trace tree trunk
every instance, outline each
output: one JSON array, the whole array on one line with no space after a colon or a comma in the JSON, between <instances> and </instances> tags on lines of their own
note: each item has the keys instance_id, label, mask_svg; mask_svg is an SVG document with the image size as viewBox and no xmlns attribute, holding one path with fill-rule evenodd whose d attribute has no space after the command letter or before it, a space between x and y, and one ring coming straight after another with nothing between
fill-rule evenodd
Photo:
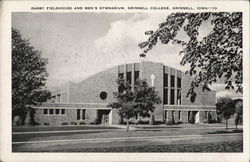
<instances>
[{"instance_id":1,"label":"tree trunk","mask_svg":"<svg viewBox=\"0 0 250 162\"><path fill-rule=\"evenodd\" d=\"M129 129L129 120L127 118L127 128L126 130L128 133Z\"/></svg>"},{"instance_id":2,"label":"tree trunk","mask_svg":"<svg viewBox=\"0 0 250 162\"><path fill-rule=\"evenodd\" d=\"M226 119L226 130L228 130L228 123L227 120L229 119Z\"/></svg>"}]
</instances>

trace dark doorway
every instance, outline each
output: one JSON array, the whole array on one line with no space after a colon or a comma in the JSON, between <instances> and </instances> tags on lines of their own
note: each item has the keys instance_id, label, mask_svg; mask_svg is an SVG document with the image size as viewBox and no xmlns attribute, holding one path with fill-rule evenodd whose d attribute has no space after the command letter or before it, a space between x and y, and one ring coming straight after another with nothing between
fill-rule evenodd
<instances>
[{"instance_id":1,"label":"dark doorway","mask_svg":"<svg viewBox=\"0 0 250 162\"><path fill-rule=\"evenodd\" d=\"M98 124L109 124L109 115L111 110L97 110L97 118Z\"/></svg>"}]
</instances>

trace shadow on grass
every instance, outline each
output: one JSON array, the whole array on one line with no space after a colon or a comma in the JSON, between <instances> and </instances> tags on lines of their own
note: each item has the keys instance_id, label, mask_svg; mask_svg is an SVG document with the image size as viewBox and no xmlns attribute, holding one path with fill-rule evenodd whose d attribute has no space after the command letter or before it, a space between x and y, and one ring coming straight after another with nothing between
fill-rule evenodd
<instances>
[{"instance_id":1,"label":"shadow on grass","mask_svg":"<svg viewBox=\"0 0 250 162\"><path fill-rule=\"evenodd\" d=\"M142 130L133 130L135 131L139 131L137 132L144 131L151 131L156 132L154 131L158 132L163 130L155 129L144 129Z\"/></svg>"},{"instance_id":2,"label":"shadow on grass","mask_svg":"<svg viewBox=\"0 0 250 162\"><path fill-rule=\"evenodd\" d=\"M208 134L224 134L237 133L243 133L243 130L236 130L228 131L224 130L226 131L218 131L212 132L208 132Z\"/></svg>"},{"instance_id":3,"label":"shadow on grass","mask_svg":"<svg viewBox=\"0 0 250 162\"><path fill-rule=\"evenodd\" d=\"M136 128L147 129L153 129L166 128L183 128L181 127L175 126L171 126L165 127L167 126L163 126L159 127L138 127Z\"/></svg>"},{"instance_id":4,"label":"shadow on grass","mask_svg":"<svg viewBox=\"0 0 250 162\"><path fill-rule=\"evenodd\" d=\"M87 132L71 132L55 133L50 133L34 134L12 134L12 142L17 142L30 141L32 138L37 137L41 137L39 138L43 137L45 138L48 137L53 137L51 136L56 137L61 136L72 135L76 134L79 135L83 134L100 133L107 132L105 131L89 131Z\"/></svg>"}]
</instances>

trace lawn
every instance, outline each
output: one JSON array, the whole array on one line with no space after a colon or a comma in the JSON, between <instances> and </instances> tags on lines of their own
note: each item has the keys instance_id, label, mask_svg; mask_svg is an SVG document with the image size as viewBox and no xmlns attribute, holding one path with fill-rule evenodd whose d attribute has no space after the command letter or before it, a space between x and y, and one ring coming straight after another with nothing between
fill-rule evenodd
<instances>
[{"instance_id":1,"label":"lawn","mask_svg":"<svg viewBox=\"0 0 250 162\"><path fill-rule=\"evenodd\" d=\"M121 147L117 147L97 148L77 149L70 149L60 150L60 152L228 152L226 153L235 152L243 152L243 143L242 141L238 141L236 142L232 142L212 143L192 144L187 144L167 145L159 145L139 146ZM57 151L52 151L55 152Z\"/></svg>"}]
</instances>

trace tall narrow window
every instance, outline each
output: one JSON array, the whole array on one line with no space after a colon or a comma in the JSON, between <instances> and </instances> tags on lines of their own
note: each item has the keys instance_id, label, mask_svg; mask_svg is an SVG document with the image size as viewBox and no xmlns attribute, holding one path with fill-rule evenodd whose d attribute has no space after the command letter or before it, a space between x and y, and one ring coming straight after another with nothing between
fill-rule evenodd
<instances>
[{"instance_id":1,"label":"tall narrow window","mask_svg":"<svg viewBox=\"0 0 250 162\"><path fill-rule=\"evenodd\" d=\"M134 83L136 83L136 82L139 78L139 71L135 71L134 76Z\"/></svg>"},{"instance_id":2,"label":"tall narrow window","mask_svg":"<svg viewBox=\"0 0 250 162\"><path fill-rule=\"evenodd\" d=\"M131 80L132 78L131 74L133 74L131 72L127 72L127 81L130 85L131 84Z\"/></svg>"},{"instance_id":3,"label":"tall narrow window","mask_svg":"<svg viewBox=\"0 0 250 162\"><path fill-rule=\"evenodd\" d=\"M169 111L165 110L165 120L168 120L168 112Z\"/></svg>"},{"instance_id":4,"label":"tall narrow window","mask_svg":"<svg viewBox=\"0 0 250 162\"><path fill-rule=\"evenodd\" d=\"M80 113L81 109L77 109L77 120L80 120Z\"/></svg>"},{"instance_id":5,"label":"tall narrow window","mask_svg":"<svg viewBox=\"0 0 250 162\"><path fill-rule=\"evenodd\" d=\"M83 110L82 108L82 120L85 120L86 116L85 118L86 114L86 110Z\"/></svg>"},{"instance_id":6,"label":"tall narrow window","mask_svg":"<svg viewBox=\"0 0 250 162\"><path fill-rule=\"evenodd\" d=\"M164 74L164 80L163 78L164 86L164 87L168 87L168 74Z\"/></svg>"},{"instance_id":7,"label":"tall narrow window","mask_svg":"<svg viewBox=\"0 0 250 162\"><path fill-rule=\"evenodd\" d=\"M208 113L209 112L205 111L205 119L208 119Z\"/></svg>"},{"instance_id":8,"label":"tall narrow window","mask_svg":"<svg viewBox=\"0 0 250 162\"><path fill-rule=\"evenodd\" d=\"M178 119L181 120L181 111L178 111Z\"/></svg>"},{"instance_id":9,"label":"tall narrow window","mask_svg":"<svg viewBox=\"0 0 250 162\"><path fill-rule=\"evenodd\" d=\"M163 102L164 104L168 104L168 89L164 88L163 97Z\"/></svg>"},{"instance_id":10,"label":"tall narrow window","mask_svg":"<svg viewBox=\"0 0 250 162\"><path fill-rule=\"evenodd\" d=\"M57 102L61 102L61 94L58 94L57 97Z\"/></svg>"},{"instance_id":11,"label":"tall narrow window","mask_svg":"<svg viewBox=\"0 0 250 162\"><path fill-rule=\"evenodd\" d=\"M181 88L181 78L177 77L177 88Z\"/></svg>"},{"instance_id":12,"label":"tall narrow window","mask_svg":"<svg viewBox=\"0 0 250 162\"><path fill-rule=\"evenodd\" d=\"M175 76L171 75L171 87L175 87Z\"/></svg>"},{"instance_id":13,"label":"tall narrow window","mask_svg":"<svg viewBox=\"0 0 250 162\"><path fill-rule=\"evenodd\" d=\"M177 105L181 105L181 89L177 89Z\"/></svg>"},{"instance_id":14,"label":"tall narrow window","mask_svg":"<svg viewBox=\"0 0 250 162\"><path fill-rule=\"evenodd\" d=\"M173 89L171 89L170 96L170 104L172 105L176 104L174 103L175 99L175 90Z\"/></svg>"},{"instance_id":15,"label":"tall narrow window","mask_svg":"<svg viewBox=\"0 0 250 162\"><path fill-rule=\"evenodd\" d=\"M124 78L124 73L119 73L118 76L121 80L122 79Z\"/></svg>"},{"instance_id":16,"label":"tall narrow window","mask_svg":"<svg viewBox=\"0 0 250 162\"><path fill-rule=\"evenodd\" d=\"M65 109L61 109L61 114L65 114Z\"/></svg>"}]
</instances>

